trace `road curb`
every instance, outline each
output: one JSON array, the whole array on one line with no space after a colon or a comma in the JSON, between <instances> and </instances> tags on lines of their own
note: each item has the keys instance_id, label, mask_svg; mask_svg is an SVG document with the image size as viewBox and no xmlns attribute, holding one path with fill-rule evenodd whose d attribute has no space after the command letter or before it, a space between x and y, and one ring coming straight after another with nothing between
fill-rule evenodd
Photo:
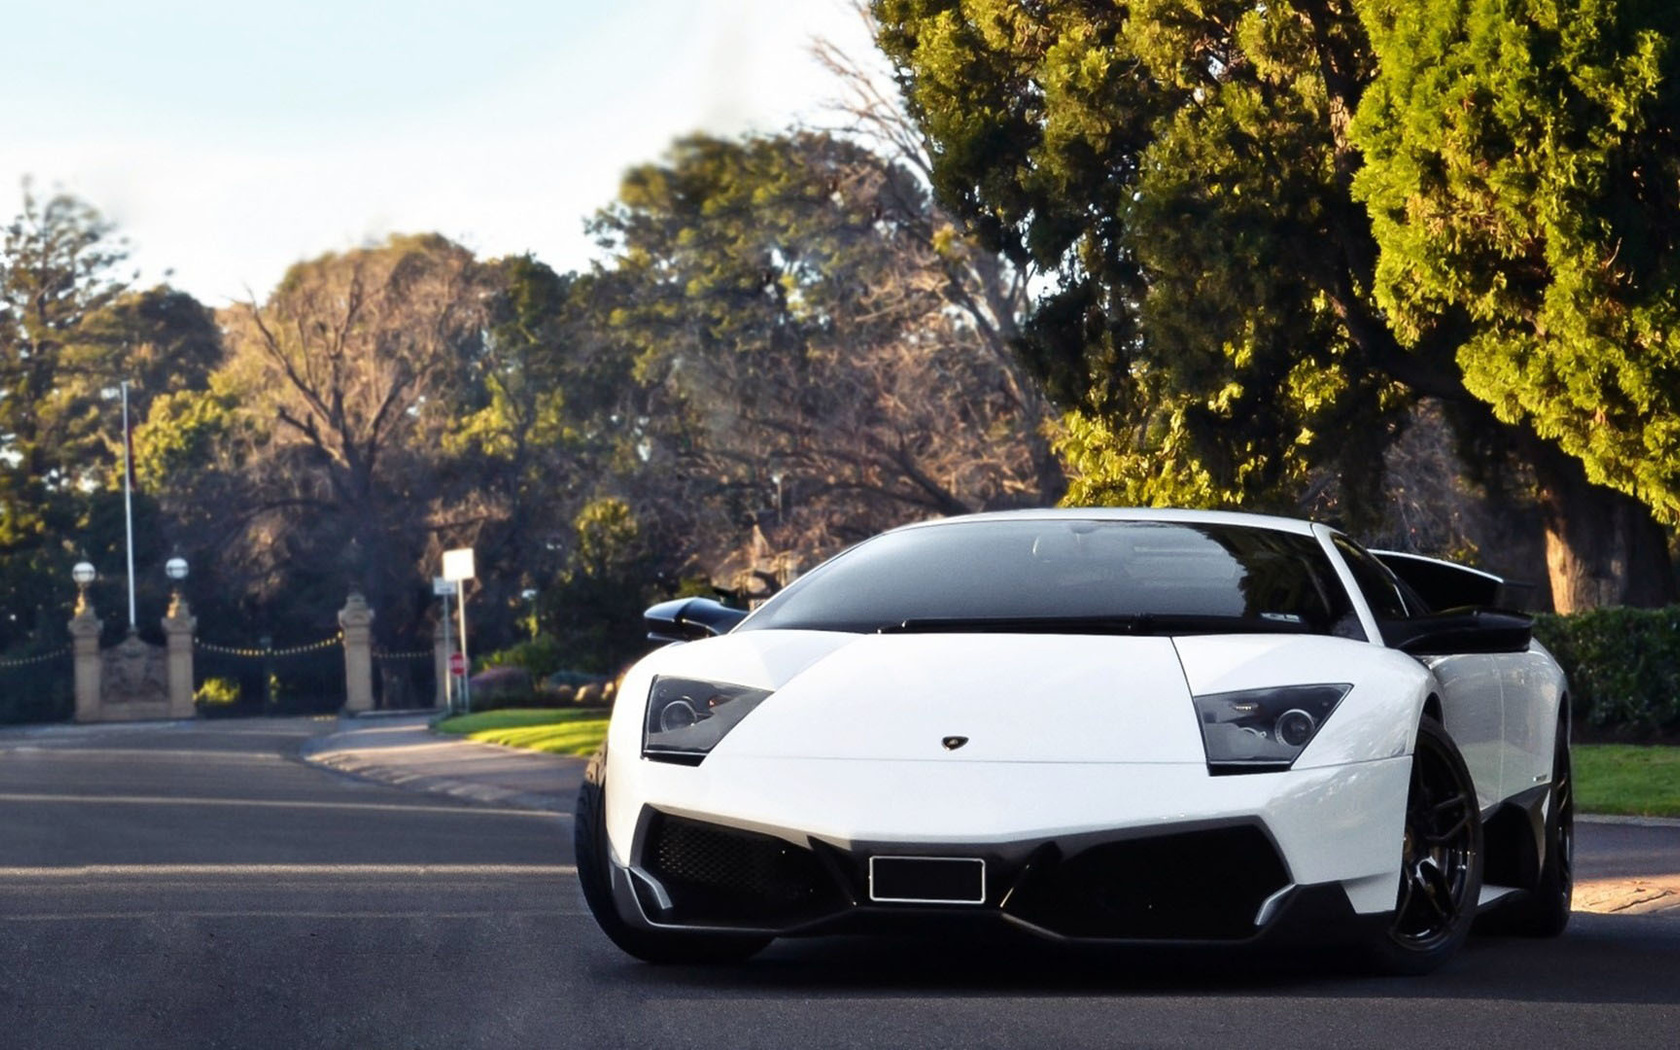
<instances>
[{"instance_id":1,"label":"road curb","mask_svg":"<svg viewBox=\"0 0 1680 1050\"><path fill-rule=\"evenodd\" d=\"M1589 814L1577 814L1575 819L1579 822L1586 823L1643 827L1666 828L1680 828L1680 819L1674 818Z\"/></svg>"},{"instance_id":2,"label":"road curb","mask_svg":"<svg viewBox=\"0 0 1680 1050\"><path fill-rule=\"evenodd\" d=\"M303 741L297 756L304 763L367 781L410 791L443 796L474 803L543 812L569 819L574 807L573 795L520 790L444 774L416 772L374 757L378 752L343 746L345 739L355 728L349 727ZM428 743L447 743L469 748L490 748L536 759L551 759L555 757L522 750L486 744L437 733L427 725L424 736Z\"/></svg>"},{"instance_id":3,"label":"road curb","mask_svg":"<svg viewBox=\"0 0 1680 1050\"><path fill-rule=\"evenodd\" d=\"M327 753L305 752L301 756L306 763L370 781L413 791L446 796L471 802L541 811L570 818L574 801L566 797L511 790L454 778L410 773L358 759L353 753Z\"/></svg>"}]
</instances>

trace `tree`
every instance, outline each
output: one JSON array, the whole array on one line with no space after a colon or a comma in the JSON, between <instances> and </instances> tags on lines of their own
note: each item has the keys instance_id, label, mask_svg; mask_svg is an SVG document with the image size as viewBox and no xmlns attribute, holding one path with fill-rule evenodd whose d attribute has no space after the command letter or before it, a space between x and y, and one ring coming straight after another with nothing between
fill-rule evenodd
<instances>
[{"instance_id":1,"label":"tree","mask_svg":"<svg viewBox=\"0 0 1680 1050\"><path fill-rule=\"evenodd\" d=\"M610 280L620 296L610 316L613 329L635 349L637 375L647 391L637 448L643 479L664 495L637 503L691 508L702 517L688 536L737 538L755 525L775 552L803 561L910 518L1040 502L1061 480L1030 452L1043 417L1033 386L1020 380L1005 343L982 334L1012 292L993 288L989 303L974 294L975 248L944 222L915 173L852 142L817 132L735 142L703 137L679 141L666 164L636 168L625 178L619 202L596 218L595 233L616 252ZM740 549L734 568L764 570ZM698 552L716 566L727 548Z\"/></svg>"},{"instance_id":2,"label":"tree","mask_svg":"<svg viewBox=\"0 0 1680 1050\"><path fill-rule=\"evenodd\" d=\"M495 290L487 301L485 340L455 401L454 418L442 439L450 476L446 537L452 545L473 545L483 566L484 610L475 621L490 633L510 631L515 617L524 615L522 590L547 585L566 572L574 538L562 523L569 521L635 456L627 446L634 441L637 397L630 352L609 333L613 283L597 275L559 274L531 257L521 255L485 264L486 279Z\"/></svg>"},{"instance_id":3,"label":"tree","mask_svg":"<svg viewBox=\"0 0 1680 1050\"><path fill-rule=\"evenodd\" d=\"M33 638L36 643L61 637L70 564L86 553L107 577L120 578L124 564L121 504L109 497L120 486L121 434L117 387L129 380L135 419L141 418L152 398L200 385L221 354L219 336L208 311L188 295L166 287L132 292L121 269L127 250L112 226L89 204L61 193L41 201L25 185L22 211L5 229L0 248L0 582L8 615L0 624L0 652ZM155 564L166 557L155 507L143 498L136 505L137 542L136 559L139 578L157 587Z\"/></svg>"},{"instance_id":4,"label":"tree","mask_svg":"<svg viewBox=\"0 0 1680 1050\"><path fill-rule=\"evenodd\" d=\"M1365 159L1352 188L1369 209L1376 243L1375 296L1403 343L1414 344L1443 313L1460 315L1466 332L1457 354L1466 387L1506 422L1532 429L1584 465L1570 471L1572 488L1604 484L1645 501L1670 525L1680 520L1680 195L1675 189L1680 173L1680 49L1675 48L1680 12L1670 6L1593 0L1368 4L1361 11L1380 70L1362 100L1350 133ZM1607 531L1602 520L1573 520L1554 496L1552 513L1561 531L1637 538L1625 522ZM1570 587L1609 602L1619 595L1589 577Z\"/></svg>"},{"instance_id":5,"label":"tree","mask_svg":"<svg viewBox=\"0 0 1680 1050\"><path fill-rule=\"evenodd\" d=\"M41 543L73 531L81 488L104 482L102 394L121 374L120 345L117 340L88 338L87 321L121 296L125 284L115 273L126 254L109 224L84 202L60 194L41 203L26 187L22 212L6 229L0 254L0 446L0 498L3 502L0 542L9 548Z\"/></svg>"},{"instance_id":6,"label":"tree","mask_svg":"<svg viewBox=\"0 0 1680 1050\"><path fill-rule=\"evenodd\" d=\"M645 607L660 594L658 575L660 558L652 551L630 506L623 499L604 497L587 503L575 516L567 566L542 594L538 614L544 629L558 639L562 668L613 674L649 649L641 619Z\"/></svg>"},{"instance_id":7,"label":"tree","mask_svg":"<svg viewBox=\"0 0 1680 1050\"><path fill-rule=\"evenodd\" d=\"M385 641L415 642L428 597L421 563L426 551L437 547L442 497L438 457L474 360L481 352L484 305L491 290L471 253L435 235L393 238L384 246L325 256L293 266L265 302L239 304L224 315L231 355L203 393L160 400L143 433L142 462L163 476L167 504L204 555L214 560L224 588L246 597L246 613L282 637L330 630L348 588L361 589L380 614L375 629Z\"/></svg>"},{"instance_id":8,"label":"tree","mask_svg":"<svg viewBox=\"0 0 1680 1050\"><path fill-rule=\"evenodd\" d=\"M1470 329L1464 310L1418 315L1415 331L1394 325L1376 295L1379 246L1352 183L1364 160L1352 132L1352 118L1382 62L1358 16L1366 5L1340 0L1282 2L1143 0L1124 7L1055 0L1030 6L996 0L876 0L880 45L895 64L909 110L931 144L933 185L943 201L1017 265L1037 267L1047 287L1024 334L1023 353L1069 413L1064 446L1074 461L1122 471L1119 488L1152 501L1270 506L1293 503L1316 470L1334 472L1353 523L1374 520L1385 449L1397 438L1419 397L1445 402L1464 442L1518 452L1532 464L1548 512L1554 599L1562 610L1606 600L1657 602L1675 594L1658 527L1639 503L1588 483L1579 466L1529 422L1497 424L1458 363ZM1618 522L1615 536L1595 537L1575 522Z\"/></svg>"}]
</instances>

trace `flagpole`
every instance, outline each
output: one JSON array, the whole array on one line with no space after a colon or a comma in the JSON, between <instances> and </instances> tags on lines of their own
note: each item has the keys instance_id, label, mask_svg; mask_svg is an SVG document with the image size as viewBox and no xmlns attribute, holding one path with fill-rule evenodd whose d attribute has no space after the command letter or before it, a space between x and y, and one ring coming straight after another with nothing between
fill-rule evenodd
<instances>
[{"instance_id":1,"label":"flagpole","mask_svg":"<svg viewBox=\"0 0 1680 1050\"><path fill-rule=\"evenodd\" d=\"M135 632L137 619L136 611L132 498L132 447L129 434L128 382L121 382L122 401L124 466L123 470L127 564L129 629L131 634Z\"/></svg>"}]
</instances>

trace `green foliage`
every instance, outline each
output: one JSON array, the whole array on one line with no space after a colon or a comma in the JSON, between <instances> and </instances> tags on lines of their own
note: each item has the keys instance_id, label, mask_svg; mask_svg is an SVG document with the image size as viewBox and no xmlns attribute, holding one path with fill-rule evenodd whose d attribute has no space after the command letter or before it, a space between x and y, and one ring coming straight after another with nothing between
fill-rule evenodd
<instances>
[{"instance_id":1,"label":"green foliage","mask_svg":"<svg viewBox=\"0 0 1680 1050\"><path fill-rule=\"evenodd\" d=\"M1680 149L1675 130L1680 114L1680 9L1673 4L1610 0L1385 0L1361 6L1381 70L1360 105L1352 133L1367 159L1354 191L1367 204L1381 254L1375 273L1375 294L1403 339L1414 344L1439 316L1456 312L1467 319L1468 334L1457 354L1467 386L1504 420L1524 422L1582 460L1590 478L1643 499L1671 524L1680 518Z\"/></svg>"},{"instance_id":2,"label":"green foliage","mask_svg":"<svg viewBox=\"0 0 1680 1050\"><path fill-rule=\"evenodd\" d=\"M552 635L542 634L536 638L520 642L482 657L475 661L485 668L508 667L520 668L527 672L533 680L543 681L563 666L562 646Z\"/></svg>"},{"instance_id":3,"label":"green foliage","mask_svg":"<svg viewBox=\"0 0 1680 1050\"><path fill-rule=\"evenodd\" d=\"M470 678L471 702L475 708L493 708L511 706L528 706L534 702L535 690L532 675L522 667L506 665L489 668L474 675Z\"/></svg>"},{"instance_id":4,"label":"green foliage","mask_svg":"<svg viewBox=\"0 0 1680 1050\"><path fill-rule=\"evenodd\" d=\"M200 707L224 707L238 704L241 698L241 685L237 679L221 677L211 677L204 680L194 694L194 704Z\"/></svg>"},{"instance_id":5,"label":"green foliage","mask_svg":"<svg viewBox=\"0 0 1680 1050\"><path fill-rule=\"evenodd\" d=\"M143 420L153 398L199 387L221 352L220 337L208 311L186 294L164 287L131 292L121 271L127 249L110 224L86 203L63 194L40 200L25 186L22 211L0 231L0 600L9 615L0 619L0 651L18 644L51 645L63 639L70 566L85 554L105 578L115 577L123 563L121 506L110 498L121 485L121 416L116 390L123 379L131 382L131 419ZM168 556L155 503L143 498L136 503L137 570L143 614L162 612L157 560ZM96 608L115 612L104 578L92 590Z\"/></svg>"},{"instance_id":6,"label":"green foliage","mask_svg":"<svg viewBox=\"0 0 1680 1050\"><path fill-rule=\"evenodd\" d=\"M874 0L881 47L895 64L908 108L930 141L934 189L989 245L1038 270L1043 291L1020 349L1071 418L1061 445L1078 477L1073 498L1251 506L1295 499L1311 475L1337 477L1344 518L1357 527L1377 513L1385 451L1420 395L1475 409L1451 413L1467 441L1501 432L1478 397L1516 427L1508 435L1541 468L1548 440L1585 459L1592 474L1667 509L1680 447L1676 174L1674 6L1629 0L1336 0L1153 0L1098 5L1077 0Z\"/></svg>"},{"instance_id":7,"label":"green foliage","mask_svg":"<svg viewBox=\"0 0 1680 1050\"><path fill-rule=\"evenodd\" d=\"M1408 399L1378 360L1395 348L1360 291L1359 260L1370 242L1347 191L1349 153L1337 134L1370 56L1356 24L1319 5L1155 0L1116 7L1059 0L1030 6L994 0L877 0L881 46L898 65L908 104L933 143L935 188L996 248L1043 271L1047 288L1027 330L1022 353L1067 411L1061 447L1075 479L1069 501L1113 500L1197 506L1276 506L1294 499L1315 466L1337 471L1349 513L1372 512L1381 477L1381 449L1396 430Z\"/></svg>"},{"instance_id":8,"label":"green foliage","mask_svg":"<svg viewBox=\"0 0 1680 1050\"><path fill-rule=\"evenodd\" d=\"M640 527L626 502L615 497L604 497L588 503L575 518L568 567L539 598L539 618L545 631L557 640L558 665L601 674L613 674L622 666L647 650L640 615L657 595L652 557L643 542Z\"/></svg>"},{"instance_id":9,"label":"green foliage","mask_svg":"<svg viewBox=\"0 0 1680 1050\"><path fill-rule=\"evenodd\" d=\"M209 389L179 391L162 395L153 400L148 417L135 428L135 468L142 489L156 488L194 472L215 469L217 451L228 444L232 427L237 426L238 395L229 389L225 380L216 378Z\"/></svg>"},{"instance_id":10,"label":"green foliage","mask_svg":"<svg viewBox=\"0 0 1680 1050\"><path fill-rule=\"evenodd\" d=\"M1571 693L1571 707L1578 721L1596 726L1643 732L1680 730L1680 605L1661 609L1604 608L1565 616L1541 616L1536 619L1535 636L1553 653L1568 677Z\"/></svg>"}]
</instances>

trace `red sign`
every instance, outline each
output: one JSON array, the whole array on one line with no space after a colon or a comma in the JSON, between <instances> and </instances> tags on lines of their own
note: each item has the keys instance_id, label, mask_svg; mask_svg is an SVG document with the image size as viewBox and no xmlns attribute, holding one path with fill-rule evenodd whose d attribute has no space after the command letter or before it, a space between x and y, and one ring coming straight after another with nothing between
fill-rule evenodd
<instances>
[{"instance_id":1,"label":"red sign","mask_svg":"<svg viewBox=\"0 0 1680 1050\"><path fill-rule=\"evenodd\" d=\"M465 661L463 655L458 652L452 652L449 656L449 670L452 675L461 676L465 671Z\"/></svg>"}]
</instances>

